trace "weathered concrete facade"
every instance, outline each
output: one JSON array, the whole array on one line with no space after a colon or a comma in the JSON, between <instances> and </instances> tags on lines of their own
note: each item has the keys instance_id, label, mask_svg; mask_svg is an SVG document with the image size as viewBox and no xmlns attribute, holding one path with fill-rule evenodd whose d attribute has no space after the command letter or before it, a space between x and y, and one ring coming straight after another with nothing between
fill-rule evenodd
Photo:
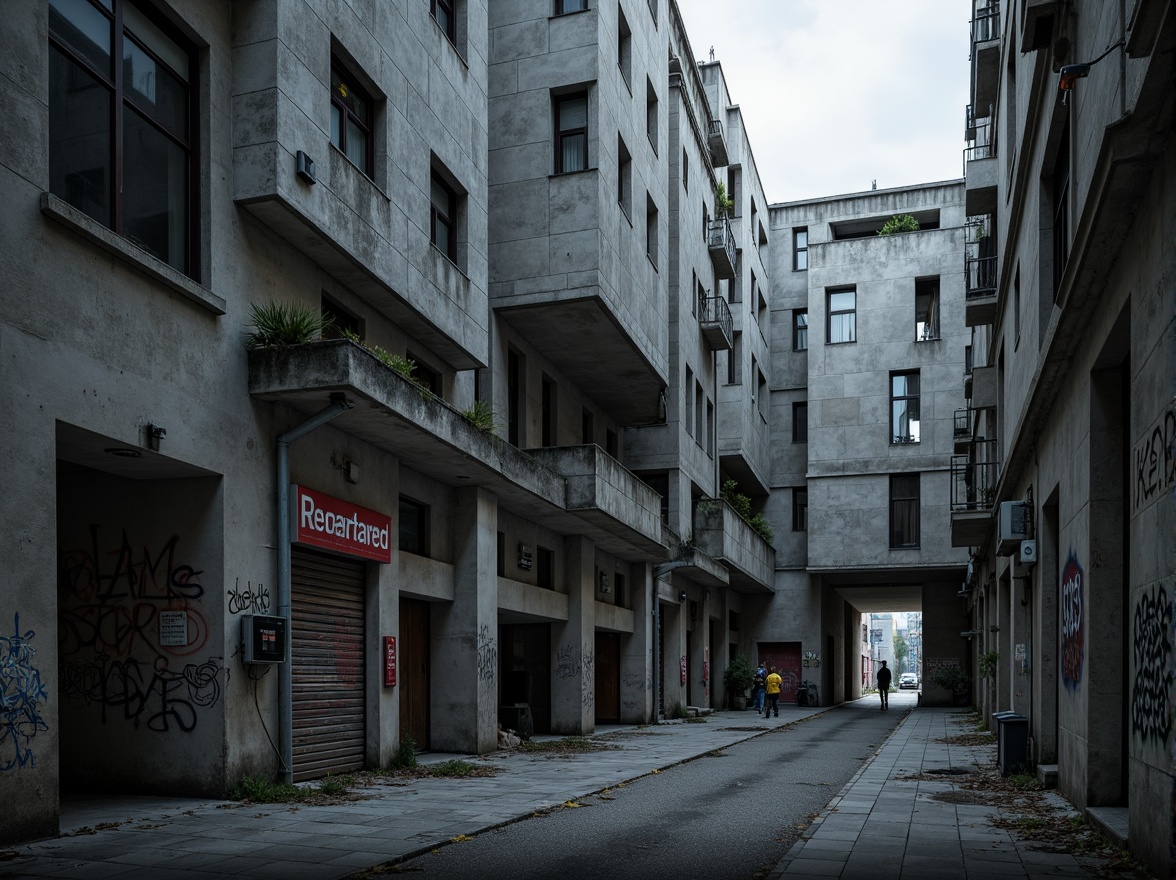
<instances>
[{"instance_id":1,"label":"weathered concrete facade","mask_svg":"<svg viewBox=\"0 0 1176 880\"><path fill-rule=\"evenodd\" d=\"M1171 603L1174 584L1173 434L1176 349L1173 230L1176 219L1176 178L1171 87L1176 30L1171 4L1135 0L1113 9L1037 3L978 11L973 34L973 112L967 168L967 200L971 235L968 315L976 366L994 380L991 389L973 384L970 437L992 445L987 461L964 455L959 476L984 474L985 495L962 495L953 509L953 543L971 548L976 576L970 586L974 653L996 658L995 675L976 684L976 697L988 712L1011 708L1029 717L1030 763L1056 771L1058 788L1077 808L1128 810L1130 848L1160 876L1172 865L1173 744ZM1021 528L1001 531L1001 507L1021 502L1028 515ZM1097 62L1061 91L1066 65Z\"/></svg>"}]
</instances>

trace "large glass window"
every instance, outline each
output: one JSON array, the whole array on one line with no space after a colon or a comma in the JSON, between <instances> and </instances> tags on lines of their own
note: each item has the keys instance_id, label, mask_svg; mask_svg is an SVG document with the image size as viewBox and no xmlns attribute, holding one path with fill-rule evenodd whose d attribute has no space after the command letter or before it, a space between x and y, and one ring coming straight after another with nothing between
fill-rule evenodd
<instances>
[{"instance_id":1,"label":"large glass window","mask_svg":"<svg viewBox=\"0 0 1176 880\"><path fill-rule=\"evenodd\" d=\"M918 547L920 543L920 474L890 475L890 545L891 549Z\"/></svg>"},{"instance_id":2,"label":"large glass window","mask_svg":"<svg viewBox=\"0 0 1176 880\"><path fill-rule=\"evenodd\" d=\"M49 7L49 159L50 192L178 270L195 278L196 225L193 221L196 205L194 157L196 84L192 49L145 9L125 0L51 0Z\"/></svg>"},{"instance_id":3,"label":"large glass window","mask_svg":"<svg viewBox=\"0 0 1176 880\"><path fill-rule=\"evenodd\" d=\"M586 92L572 95L562 96L556 99L556 173L564 173L582 171L588 168L588 100Z\"/></svg>"},{"instance_id":4,"label":"large glass window","mask_svg":"<svg viewBox=\"0 0 1176 880\"><path fill-rule=\"evenodd\" d=\"M939 278L916 281L915 289L915 309L916 341L929 341L938 340L940 336L939 301Z\"/></svg>"},{"instance_id":5,"label":"large glass window","mask_svg":"<svg viewBox=\"0 0 1176 880\"><path fill-rule=\"evenodd\" d=\"M856 341L856 289L850 288L839 290L832 290L827 293L828 323L828 342L832 344L852 342Z\"/></svg>"},{"instance_id":6,"label":"large glass window","mask_svg":"<svg viewBox=\"0 0 1176 880\"><path fill-rule=\"evenodd\" d=\"M356 82L354 77L348 73L337 63L333 61L331 71L331 142L354 164L368 176L372 176L372 159L374 152L372 145L373 102Z\"/></svg>"},{"instance_id":7,"label":"large glass window","mask_svg":"<svg viewBox=\"0 0 1176 880\"><path fill-rule=\"evenodd\" d=\"M891 443L898 444L920 442L920 379L918 371L891 373Z\"/></svg>"}]
</instances>

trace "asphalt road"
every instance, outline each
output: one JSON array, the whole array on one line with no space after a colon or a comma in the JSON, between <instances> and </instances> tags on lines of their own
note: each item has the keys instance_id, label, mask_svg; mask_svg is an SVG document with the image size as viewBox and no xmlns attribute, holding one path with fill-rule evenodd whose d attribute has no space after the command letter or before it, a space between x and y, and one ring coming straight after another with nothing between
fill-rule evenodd
<instances>
[{"instance_id":1,"label":"asphalt road","mask_svg":"<svg viewBox=\"0 0 1176 880\"><path fill-rule=\"evenodd\" d=\"M579 880L583 878L708 878L734 880L762 877L777 864L811 820L870 757L915 701L894 693L889 712L881 712L873 700L848 705L579 801L580 807L563 807L453 845L385 870L427 878L539 880ZM707 722L732 726L739 723L727 715Z\"/></svg>"}]
</instances>

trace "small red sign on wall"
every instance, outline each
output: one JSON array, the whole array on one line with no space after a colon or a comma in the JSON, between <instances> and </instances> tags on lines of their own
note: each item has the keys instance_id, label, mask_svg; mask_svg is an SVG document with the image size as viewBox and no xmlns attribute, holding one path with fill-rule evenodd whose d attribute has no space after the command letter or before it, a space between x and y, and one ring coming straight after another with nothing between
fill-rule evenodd
<instances>
[{"instance_id":1,"label":"small red sign on wall","mask_svg":"<svg viewBox=\"0 0 1176 880\"><path fill-rule=\"evenodd\" d=\"M384 636L384 685L387 687L394 687L397 683L397 664L396 637L392 636Z\"/></svg>"},{"instance_id":2,"label":"small red sign on wall","mask_svg":"<svg viewBox=\"0 0 1176 880\"><path fill-rule=\"evenodd\" d=\"M292 494L294 526L291 537L294 543L318 547L383 563L391 563L391 516L294 484Z\"/></svg>"}]
</instances>

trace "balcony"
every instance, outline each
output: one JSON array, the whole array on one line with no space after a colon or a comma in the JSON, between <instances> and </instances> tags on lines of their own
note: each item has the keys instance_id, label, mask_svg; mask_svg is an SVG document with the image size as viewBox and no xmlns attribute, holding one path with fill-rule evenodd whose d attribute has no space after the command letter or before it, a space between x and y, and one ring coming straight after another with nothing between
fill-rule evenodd
<instances>
[{"instance_id":1,"label":"balcony","mask_svg":"<svg viewBox=\"0 0 1176 880\"><path fill-rule=\"evenodd\" d=\"M573 512L597 530L620 536L627 543L650 555L663 556L669 552L663 542L663 525L661 513L661 495L595 444L582 446L537 448L525 451L536 463L564 477L566 481L566 509Z\"/></svg>"},{"instance_id":2,"label":"balcony","mask_svg":"<svg viewBox=\"0 0 1176 880\"><path fill-rule=\"evenodd\" d=\"M953 431L954 453L959 454L966 453L972 441L972 434L975 412L970 408L956 409L954 416L954 426Z\"/></svg>"},{"instance_id":3,"label":"balcony","mask_svg":"<svg viewBox=\"0 0 1176 880\"><path fill-rule=\"evenodd\" d=\"M995 323L997 300L997 287L996 283L997 265L996 257L971 258L966 261L966 277L965 324L969 327L989 325Z\"/></svg>"},{"instance_id":4,"label":"balcony","mask_svg":"<svg viewBox=\"0 0 1176 880\"><path fill-rule=\"evenodd\" d=\"M725 299L721 297L700 297L700 308L699 321L705 340L712 351L723 351L731 349L733 345L733 319L728 305Z\"/></svg>"},{"instance_id":5,"label":"balcony","mask_svg":"<svg viewBox=\"0 0 1176 880\"><path fill-rule=\"evenodd\" d=\"M965 195L967 215L972 216L993 214L996 210L998 173L996 154L996 145L992 140L992 113L990 105L986 110L987 116L976 118L973 106L969 104L967 108L966 139L968 144L964 152Z\"/></svg>"},{"instance_id":6,"label":"balcony","mask_svg":"<svg viewBox=\"0 0 1176 880\"><path fill-rule=\"evenodd\" d=\"M1000 454L998 440L970 440L967 453L951 456L951 547L968 547L981 545L986 541L993 523L995 493L1000 474Z\"/></svg>"},{"instance_id":7,"label":"balcony","mask_svg":"<svg viewBox=\"0 0 1176 880\"><path fill-rule=\"evenodd\" d=\"M707 141L711 156L713 165L718 168L728 165L729 157L722 125L718 119L712 119L708 121L707 134Z\"/></svg>"},{"instance_id":8,"label":"balcony","mask_svg":"<svg viewBox=\"0 0 1176 880\"><path fill-rule=\"evenodd\" d=\"M711 220L708 225L707 234L708 249L716 270L717 277L721 279L731 279L735 277L736 263L736 246L733 231L729 220L724 217Z\"/></svg>"},{"instance_id":9,"label":"balcony","mask_svg":"<svg viewBox=\"0 0 1176 880\"><path fill-rule=\"evenodd\" d=\"M1001 27L999 3L988 0L977 0L971 25L972 97L974 106L985 106L995 102L997 91L999 68Z\"/></svg>"},{"instance_id":10,"label":"balcony","mask_svg":"<svg viewBox=\"0 0 1176 880\"><path fill-rule=\"evenodd\" d=\"M281 404L303 414L316 414L327 405L333 393L343 393L351 407L331 421L331 427L396 456L400 463L450 487L482 486L497 495L501 507L567 535L591 537L602 550L629 558L665 559L659 496L601 451L559 456L560 450L544 450L538 455L520 451L489 432L478 430L462 413L391 369L364 347L347 340L332 340L284 348L252 349L248 351L249 393L256 400Z\"/></svg>"},{"instance_id":11,"label":"balcony","mask_svg":"<svg viewBox=\"0 0 1176 880\"><path fill-rule=\"evenodd\" d=\"M973 410L989 410L997 408L999 385L999 378L997 368L993 366L975 367L972 372L972 392L970 396Z\"/></svg>"},{"instance_id":12,"label":"balcony","mask_svg":"<svg viewBox=\"0 0 1176 880\"><path fill-rule=\"evenodd\" d=\"M773 574L775 565L775 553L771 545L738 514L727 502L720 499L705 499L697 505L694 518L694 535L699 549L724 563L729 571L730 588L738 592L766 594L774 592Z\"/></svg>"}]
</instances>

